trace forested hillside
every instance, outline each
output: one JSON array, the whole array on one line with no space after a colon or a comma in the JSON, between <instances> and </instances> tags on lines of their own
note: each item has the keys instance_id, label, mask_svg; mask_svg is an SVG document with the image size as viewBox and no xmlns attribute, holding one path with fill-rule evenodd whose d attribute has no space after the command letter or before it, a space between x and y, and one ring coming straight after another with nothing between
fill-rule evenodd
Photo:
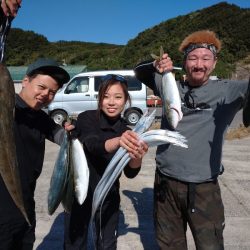
<instances>
[{"instance_id":1,"label":"forested hillside","mask_svg":"<svg viewBox=\"0 0 250 250\"><path fill-rule=\"evenodd\" d=\"M11 29L7 43L6 63L9 65L26 65L38 57L53 57L59 61L69 64L76 64L87 65L88 70L99 69L110 69L131 68L139 61L150 58L150 53L159 53L159 47L162 45L165 51L169 53L176 66L182 66L182 56L178 49L181 42L185 36L194 31L204 29L209 29L215 31L222 42L223 46L215 72L220 77L230 77L235 67L236 62L243 61L250 53L250 8L246 9L242 9L235 5L232 5L224 2L181 16L167 20L157 25L138 34L138 36L130 40L126 46L100 43L90 43L75 41L60 41L51 43L43 36L30 31L24 31L20 29Z\"/></svg>"}]
</instances>

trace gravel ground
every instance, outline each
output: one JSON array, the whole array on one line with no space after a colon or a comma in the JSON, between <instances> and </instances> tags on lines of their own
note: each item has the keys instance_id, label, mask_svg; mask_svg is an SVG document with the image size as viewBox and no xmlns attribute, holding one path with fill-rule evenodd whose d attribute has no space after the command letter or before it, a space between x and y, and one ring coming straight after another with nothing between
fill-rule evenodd
<instances>
[{"instance_id":1,"label":"gravel ground","mask_svg":"<svg viewBox=\"0 0 250 250\"><path fill-rule=\"evenodd\" d=\"M225 209L226 220L225 239L225 250L235 250L239 249L243 250L250 249L250 183L250 170L249 166L250 158L250 136L239 140L226 141L224 147L223 163L225 167L225 173L219 178ZM152 219L153 189L153 184L155 164L154 160L155 154L155 148L151 148L144 159L142 169L140 173L136 178L131 180L121 176L121 206L119 232L118 247L119 250L126 250L157 249L154 237L153 223ZM63 211L61 206L57 209L53 216L47 215L47 194L49 187L50 177L52 172L55 159L59 148L57 145L47 142L46 154L43 171L37 184L36 195L37 226L36 231L37 238L34 249L47 250L56 249L62 249L63 239ZM189 249L195 249L193 241L189 230L188 232L188 241Z\"/></svg>"}]
</instances>

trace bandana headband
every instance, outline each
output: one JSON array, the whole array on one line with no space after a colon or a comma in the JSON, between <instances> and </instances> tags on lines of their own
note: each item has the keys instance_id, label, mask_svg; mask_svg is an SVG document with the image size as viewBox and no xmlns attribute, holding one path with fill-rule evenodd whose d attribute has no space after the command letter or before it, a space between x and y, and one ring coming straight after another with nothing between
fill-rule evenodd
<instances>
[{"instance_id":1,"label":"bandana headband","mask_svg":"<svg viewBox=\"0 0 250 250\"><path fill-rule=\"evenodd\" d=\"M210 50L214 55L215 57L217 53L217 49L213 44L201 43L191 43L191 45L190 43L188 47L186 47L186 49L184 51L184 56L186 57L189 53L195 49L200 48L205 48Z\"/></svg>"}]
</instances>

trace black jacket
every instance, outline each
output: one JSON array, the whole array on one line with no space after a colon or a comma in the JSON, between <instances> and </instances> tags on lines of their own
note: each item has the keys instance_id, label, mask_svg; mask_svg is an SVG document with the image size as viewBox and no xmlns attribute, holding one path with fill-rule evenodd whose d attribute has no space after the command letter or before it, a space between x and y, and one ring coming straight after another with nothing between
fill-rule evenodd
<instances>
[{"instance_id":1,"label":"black jacket","mask_svg":"<svg viewBox=\"0 0 250 250\"><path fill-rule=\"evenodd\" d=\"M15 136L17 157L19 172L20 175L24 202L26 210L30 219L33 220L35 215L35 208L34 193L37 179L41 173L43 164L45 148L45 139L48 139L59 144L63 130L59 125L57 125L43 110L36 111L28 107L26 103L16 94L15 121L14 127L15 131ZM9 194L0 175L0 221L23 217L19 210L16 206Z\"/></svg>"},{"instance_id":2,"label":"black jacket","mask_svg":"<svg viewBox=\"0 0 250 250\"><path fill-rule=\"evenodd\" d=\"M110 161L116 152L110 153L105 150L105 141L112 138L121 136L123 132L124 132L130 128L126 126L126 122L120 117L114 121L109 119L103 112L99 113L95 110L92 110L81 113L78 117L76 127L76 131L79 139L83 144L90 171L90 179L89 183L92 193L101 178L104 172ZM136 169L130 168L129 166L125 166L124 172L127 177L132 178L136 176L140 170L140 168ZM119 179L114 183L113 190L119 188Z\"/></svg>"}]
</instances>

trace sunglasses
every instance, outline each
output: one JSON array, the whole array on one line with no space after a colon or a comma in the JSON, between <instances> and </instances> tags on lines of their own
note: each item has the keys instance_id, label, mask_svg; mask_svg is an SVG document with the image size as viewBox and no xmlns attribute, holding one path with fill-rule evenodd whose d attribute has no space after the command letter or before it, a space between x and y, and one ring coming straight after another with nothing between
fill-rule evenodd
<instances>
[{"instance_id":1,"label":"sunglasses","mask_svg":"<svg viewBox=\"0 0 250 250\"><path fill-rule=\"evenodd\" d=\"M102 78L102 82L111 80L115 80L118 81L127 85L127 80L121 75L111 74L109 74L103 77Z\"/></svg>"},{"instance_id":2,"label":"sunglasses","mask_svg":"<svg viewBox=\"0 0 250 250\"><path fill-rule=\"evenodd\" d=\"M195 102L194 98L190 92L191 91L189 91L185 94L184 99L186 106L187 107L190 109L194 109L199 110L209 109L211 108L210 105L204 102L198 103Z\"/></svg>"}]
</instances>

